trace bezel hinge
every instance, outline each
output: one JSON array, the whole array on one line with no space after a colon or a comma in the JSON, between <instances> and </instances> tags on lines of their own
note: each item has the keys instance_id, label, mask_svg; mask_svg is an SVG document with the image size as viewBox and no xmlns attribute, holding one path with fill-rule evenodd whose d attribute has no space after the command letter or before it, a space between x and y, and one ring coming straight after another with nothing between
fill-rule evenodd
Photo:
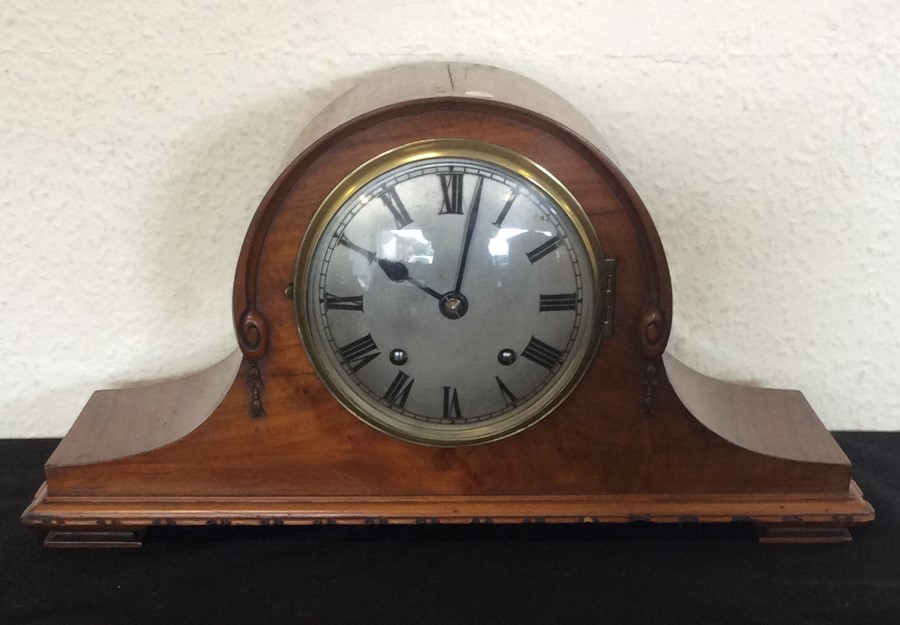
<instances>
[{"instance_id":1,"label":"bezel hinge","mask_svg":"<svg viewBox=\"0 0 900 625\"><path fill-rule=\"evenodd\" d=\"M617 260L613 258L607 258L603 260L606 282L603 294L603 311L601 319L601 337L611 337L614 329L615 309L616 271Z\"/></svg>"}]
</instances>

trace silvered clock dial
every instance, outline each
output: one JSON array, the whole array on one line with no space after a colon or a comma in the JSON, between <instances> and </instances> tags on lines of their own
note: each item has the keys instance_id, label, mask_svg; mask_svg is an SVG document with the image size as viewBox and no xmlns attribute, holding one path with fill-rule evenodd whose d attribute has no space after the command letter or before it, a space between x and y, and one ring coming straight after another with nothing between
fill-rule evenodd
<instances>
[{"instance_id":1,"label":"silvered clock dial","mask_svg":"<svg viewBox=\"0 0 900 625\"><path fill-rule=\"evenodd\" d=\"M563 400L583 374L598 345L600 300L598 259L603 257L593 229L576 200L550 173L518 154L487 143L445 139L409 144L375 158L349 175L323 202L301 246L295 270L297 324L306 349L317 372L338 400L360 419L384 432L415 443L449 446L483 443L514 434L544 417Z\"/></svg>"}]
</instances>

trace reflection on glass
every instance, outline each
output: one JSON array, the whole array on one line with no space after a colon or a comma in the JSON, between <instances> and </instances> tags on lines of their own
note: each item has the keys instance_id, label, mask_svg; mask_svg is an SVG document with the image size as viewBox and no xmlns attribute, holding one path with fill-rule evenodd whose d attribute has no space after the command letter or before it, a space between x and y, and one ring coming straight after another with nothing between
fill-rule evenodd
<instances>
[{"instance_id":1,"label":"reflection on glass","mask_svg":"<svg viewBox=\"0 0 900 625\"><path fill-rule=\"evenodd\" d=\"M547 237L551 237L552 233L548 231L531 231L519 228L500 228L498 234L491 238L488 245L489 252L493 259L495 265L504 265L508 264L510 240L515 237L529 232L533 232L541 234Z\"/></svg>"},{"instance_id":2,"label":"reflection on glass","mask_svg":"<svg viewBox=\"0 0 900 625\"><path fill-rule=\"evenodd\" d=\"M431 242L424 235L421 229L410 229L408 230L381 230L379 234L379 257L409 264L432 264L434 256L434 252Z\"/></svg>"}]
</instances>

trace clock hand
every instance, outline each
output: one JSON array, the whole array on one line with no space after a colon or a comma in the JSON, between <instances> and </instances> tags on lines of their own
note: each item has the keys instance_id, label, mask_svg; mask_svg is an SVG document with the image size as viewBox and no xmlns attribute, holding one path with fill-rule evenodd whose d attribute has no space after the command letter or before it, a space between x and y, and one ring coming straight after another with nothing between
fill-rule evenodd
<instances>
[{"instance_id":1,"label":"clock hand","mask_svg":"<svg viewBox=\"0 0 900 625\"><path fill-rule=\"evenodd\" d=\"M471 203L466 220L466 229L459 264L454 292L459 294L461 288L469 250L474 231L481 199L481 195L484 178L479 176L476 185Z\"/></svg>"},{"instance_id":2,"label":"clock hand","mask_svg":"<svg viewBox=\"0 0 900 625\"><path fill-rule=\"evenodd\" d=\"M407 281L425 292L438 300L442 299L443 295L436 291L424 285L417 280L411 277L407 277Z\"/></svg>"},{"instance_id":3,"label":"clock hand","mask_svg":"<svg viewBox=\"0 0 900 625\"><path fill-rule=\"evenodd\" d=\"M341 234L338 240L338 244L342 245L362 255L371 263L376 260L376 255L375 253L365 249L349 240L344 234Z\"/></svg>"},{"instance_id":4,"label":"clock hand","mask_svg":"<svg viewBox=\"0 0 900 625\"><path fill-rule=\"evenodd\" d=\"M406 281L439 300L442 298L442 294L426 286L417 280L409 276L408 269L404 263L397 261L393 261L381 258L377 261L379 266L390 280L394 282L402 282Z\"/></svg>"}]
</instances>

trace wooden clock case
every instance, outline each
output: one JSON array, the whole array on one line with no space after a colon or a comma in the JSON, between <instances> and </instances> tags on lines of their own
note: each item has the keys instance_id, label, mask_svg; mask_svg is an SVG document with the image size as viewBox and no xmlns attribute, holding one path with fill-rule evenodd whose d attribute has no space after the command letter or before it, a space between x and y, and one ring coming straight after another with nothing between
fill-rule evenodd
<instances>
[{"instance_id":1,"label":"wooden clock case","mask_svg":"<svg viewBox=\"0 0 900 625\"><path fill-rule=\"evenodd\" d=\"M704 377L664 353L672 319L671 285L661 242L643 202L611 160L593 126L558 95L520 76L484 66L432 64L399 68L375 74L331 104L310 123L296 143L295 156L262 201L250 225L239 259L234 286L234 316L239 348L221 363L191 376L133 389L97 391L46 464L46 479L22 520L47 532L47 546L139 546L139 531L155 525L374 523L571 522L752 522L766 541L850 541L848 527L870 521L874 513L851 478L850 463L799 392L744 387ZM436 136L473 139L502 145L544 166L574 194L588 215L608 257L615 260L614 305L606 312L611 328L580 385L556 411L523 433L485 445L441 449L404 442L376 431L343 409L315 375L296 331L292 299L292 275L300 239L323 198L354 168L393 147Z\"/></svg>"}]
</instances>

